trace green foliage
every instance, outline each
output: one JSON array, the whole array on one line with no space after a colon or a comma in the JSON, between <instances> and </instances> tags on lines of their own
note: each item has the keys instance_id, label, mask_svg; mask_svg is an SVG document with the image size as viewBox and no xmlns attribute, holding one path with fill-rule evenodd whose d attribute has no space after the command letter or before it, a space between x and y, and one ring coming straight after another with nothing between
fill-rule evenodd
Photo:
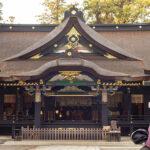
<instances>
[{"instance_id":1,"label":"green foliage","mask_svg":"<svg viewBox=\"0 0 150 150\"><path fill-rule=\"evenodd\" d=\"M15 17L13 16L9 16L9 19L8 17L7 23L14 24L15 20Z\"/></svg>"},{"instance_id":2,"label":"green foliage","mask_svg":"<svg viewBox=\"0 0 150 150\"><path fill-rule=\"evenodd\" d=\"M54 24L58 24L63 20L64 16L64 12L70 8L71 7L73 6L71 5L66 4L65 0L43 0L42 6L43 5L45 9L43 14L39 15L38 18L39 22L46 24L47 23Z\"/></svg>"},{"instance_id":3,"label":"green foliage","mask_svg":"<svg viewBox=\"0 0 150 150\"><path fill-rule=\"evenodd\" d=\"M88 23L94 23L98 24L103 23L115 23L119 24L124 23L129 23L146 22L150 22L150 0L84 0L83 7L85 13L85 17ZM42 6L43 5L45 9L44 13L39 16L38 15L38 20L42 23L58 24L62 21L64 13L64 12L72 6L67 4L64 0L43 0Z\"/></svg>"},{"instance_id":4,"label":"green foliage","mask_svg":"<svg viewBox=\"0 0 150 150\"><path fill-rule=\"evenodd\" d=\"M64 12L70 8L74 6L70 4L68 4L64 1L66 0L43 0L42 6L43 5L45 9L43 13L44 14L42 14L38 16L38 20L40 23L47 24L47 23L52 24L57 24L61 23L64 18ZM79 4L75 4L76 7Z\"/></svg>"},{"instance_id":5,"label":"green foliage","mask_svg":"<svg viewBox=\"0 0 150 150\"><path fill-rule=\"evenodd\" d=\"M2 7L2 3L0 1L0 22L2 19L2 9L1 11Z\"/></svg>"},{"instance_id":6,"label":"green foliage","mask_svg":"<svg viewBox=\"0 0 150 150\"><path fill-rule=\"evenodd\" d=\"M150 0L84 0L84 9L86 16L87 19L89 23L98 23L96 24L103 23L115 23L119 24L123 23L127 23L146 22L150 22Z\"/></svg>"},{"instance_id":7,"label":"green foliage","mask_svg":"<svg viewBox=\"0 0 150 150\"><path fill-rule=\"evenodd\" d=\"M43 14L39 16L37 17L39 17L39 21L42 23L53 23L57 24L61 22L59 21L61 21L63 16L62 15L65 9L64 4L65 6L65 4L64 0L43 0L45 1L41 4L45 7L45 10Z\"/></svg>"}]
</instances>

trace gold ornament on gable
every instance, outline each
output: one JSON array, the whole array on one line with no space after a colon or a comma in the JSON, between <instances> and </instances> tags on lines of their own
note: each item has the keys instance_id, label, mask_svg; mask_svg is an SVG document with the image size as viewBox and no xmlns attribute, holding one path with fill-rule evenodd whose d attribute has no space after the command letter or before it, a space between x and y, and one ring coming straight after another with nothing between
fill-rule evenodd
<instances>
[{"instance_id":1,"label":"gold ornament on gable","mask_svg":"<svg viewBox=\"0 0 150 150\"><path fill-rule=\"evenodd\" d=\"M64 77L64 79L71 81L75 80L77 77L78 76L80 75L81 71L59 71L60 75Z\"/></svg>"}]
</instances>

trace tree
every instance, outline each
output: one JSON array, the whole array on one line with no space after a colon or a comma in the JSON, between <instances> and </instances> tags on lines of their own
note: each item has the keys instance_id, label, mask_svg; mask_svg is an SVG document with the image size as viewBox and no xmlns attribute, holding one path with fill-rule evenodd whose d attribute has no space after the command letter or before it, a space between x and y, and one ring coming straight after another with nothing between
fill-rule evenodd
<instances>
[{"instance_id":1,"label":"tree","mask_svg":"<svg viewBox=\"0 0 150 150\"><path fill-rule=\"evenodd\" d=\"M13 16L9 16L8 20L7 21L8 23L13 24L14 24L15 20L15 17Z\"/></svg>"},{"instance_id":2,"label":"tree","mask_svg":"<svg viewBox=\"0 0 150 150\"><path fill-rule=\"evenodd\" d=\"M53 24L57 24L61 23L64 17L64 12L73 6L72 4L68 4L64 1L66 0L43 0L42 6L43 5L45 9L43 13L42 14L38 16L38 21L41 23L46 24L48 23ZM76 7L79 4L75 4Z\"/></svg>"},{"instance_id":3,"label":"tree","mask_svg":"<svg viewBox=\"0 0 150 150\"><path fill-rule=\"evenodd\" d=\"M84 9L86 16L87 19L89 23L98 23L96 24L105 23L115 23L119 24L123 23L127 23L146 22L150 22L150 0L84 0Z\"/></svg>"},{"instance_id":4,"label":"tree","mask_svg":"<svg viewBox=\"0 0 150 150\"><path fill-rule=\"evenodd\" d=\"M1 11L2 7L2 3L0 1L0 22L2 19L2 9Z\"/></svg>"},{"instance_id":5,"label":"tree","mask_svg":"<svg viewBox=\"0 0 150 150\"><path fill-rule=\"evenodd\" d=\"M41 4L45 7L44 13L42 15L38 16L40 22L43 23L52 23L57 24L61 22L59 21L61 21L63 17L62 15L65 9L65 5L64 7L65 3L64 0L43 0L45 1Z\"/></svg>"}]
</instances>

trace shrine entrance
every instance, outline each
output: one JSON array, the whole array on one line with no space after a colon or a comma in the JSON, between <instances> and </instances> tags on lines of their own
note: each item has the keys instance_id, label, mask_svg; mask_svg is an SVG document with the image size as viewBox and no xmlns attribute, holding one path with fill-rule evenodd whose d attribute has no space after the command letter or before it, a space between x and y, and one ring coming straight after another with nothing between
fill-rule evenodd
<instances>
[{"instance_id":1,"label":"shrine entrance","mask_svg":"<svg viewBox=\"0 0 150 150\"><path fill-rule=\"evenodd\" d=\"M96 96L90 95L55 95L57 96L45 97L44 99L43 114L43 118L42 116L43 121L51 123L66 124L77 124L96 123L100 122L100 116L99 118L100 112L99 114L100 108L99 101L98 101Z\"/></svg>"},{"instance_id":2,"label":"shrine entrance","mask_svg":"<svg viewBox=\"0 0 150 150\"><path fill-rule=\"evenodd\" d=\"M75 124L79 125L82 124L93 124L97 123L97 124L101 122L100 118L101 112L100 114L101 108L100 102L101 100L100 95L97 90L97 86L95 81L90 77L86 74L82 74L82 72L80 71L60 71L55 75L48 80L45 84L45 88L41 104L41 112L42 116L41 121L42 122L46 123L47 125L58 124L67 124L71 126ZM46 87L48 87L51 89L46 90Z\"/></svg>"}]
</instances>

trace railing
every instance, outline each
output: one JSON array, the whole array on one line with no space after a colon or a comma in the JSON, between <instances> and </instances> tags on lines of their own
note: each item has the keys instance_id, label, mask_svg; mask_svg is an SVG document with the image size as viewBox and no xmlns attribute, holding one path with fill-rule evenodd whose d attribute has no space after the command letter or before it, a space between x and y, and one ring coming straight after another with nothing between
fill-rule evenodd
<instances>
[{"instance_id":1,"label":"railing","mask_svg":"<svg viewBox=\"0 0 150 150\"><path fill-rule=\"evenodd\" d=\"M21 138L24 140L99 140L106 139L106 138L108 131L104 130L103 130L100 128L23 128L22 126L21 131Z\"/></svg>"},{"instance_id":2,"label":"railing","mask_svg":"<svg viewBox=\"0 0 150 150\"><path fill-rule=\"evenodd\" d=\"M149 120L150 122L150 115L122 115L116 116L110 115L109 118L109 120L125 121L127 121L136 120L134 121L142 120ZM17 115L12 115L8 117L7 117L4 115L0 115L1 121L13 121L13 120L17 122L21 121L30 120L28 121L34 120L34 116L27 116L23 115L15 116ZM45 121L41 119L43 122Z\"/></svg>"},{"instance_id":3,"label":"railing","mask_svg":"<svg viewBox=\"0 0 150 150\"><path fill-rule=\"evenodd\" d=\"M34 116L29 115L31 116L21 115L17 115L13 114L8 116L3 114L0 115L1 120L6 121L6 120L9 121L7 120L11 121L15 120L16 121L29 120L34 120Z\"/></svg>"}]
</instances>

